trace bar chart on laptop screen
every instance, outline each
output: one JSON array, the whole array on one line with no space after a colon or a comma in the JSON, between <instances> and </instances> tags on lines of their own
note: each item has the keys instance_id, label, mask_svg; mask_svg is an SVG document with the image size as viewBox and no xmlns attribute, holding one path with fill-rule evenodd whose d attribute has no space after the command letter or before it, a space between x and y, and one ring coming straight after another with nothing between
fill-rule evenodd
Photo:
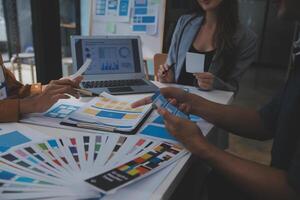
<instances>
[{"instance_id":1,"label":"bar chart on laptop screen","mask_svg":"<svg viewBox=\"0 0 300 200\"><path fill-rule=\"evenodd\" d=\"M104 41L99 40L95 41L89 40L84 40L82 45L83 59L91 58L93 61L91 65L88 69L85 74L87 75L104 74L111 74L130 73L134 73L135 71L134 58L132 50L132 44L130 40L118 40L118 42L111 40L102 40Z\"/></svg>"}]
</instances>

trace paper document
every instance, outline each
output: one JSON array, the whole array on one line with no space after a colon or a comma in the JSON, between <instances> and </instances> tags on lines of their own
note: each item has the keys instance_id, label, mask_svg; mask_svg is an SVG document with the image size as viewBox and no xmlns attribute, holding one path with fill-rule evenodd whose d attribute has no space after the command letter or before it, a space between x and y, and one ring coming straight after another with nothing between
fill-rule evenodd
<instances>
[{"instance_id":1,"label":"paper document","mask_svg":"<svg viewBox=\"0 0 300 200\"><path fill-rule=\"evenodd\" d=\"M204 55L197 53L193 53L187 52L186 59L186 71L190 73L200 73L204 72L204 69L205 55Z\"/></svg>"},{"instance_id":2,"label":"paper document","mask_svg":"<svg viewBox=\"0 0 300 200\"><path fill-rule=\"evenodd\" d=\"M100 97L96 97L66 118L63 123L75 124L77 127L103 130L108 131L124 131L129 132L134 130L139 124L151 109L151 105L149 105L137 108L131 108L131 103L125 98L113 96L107 93L103 92Z\"/></svg>"},{"instance_id":3,"label":"paper document","mask_svg":"<svg viewBox=\"0 0 300 200\"><path fill-rule=\"evenodd\" d=\"M33 124L45 126L58 128L71 129L71 127L65 126L60 125L61 121L77 110L82 106L86 103L85 102L78 99L76 99L72 97L73 98L67 99L61 99L45 112L43 113L33 113L24 115L22 119L20 121L24 123L28 123Z\"/></svg>"},{"instance_id":4,"label":"paper document","mask_svg":"<svg viewBox=\"0 0 300 200\"><path fill-rule=\"evenodd\" d=\"M72 80L83 74L88 68L91 64L92 62L92 60L90 59L86 59L86 61L84 63L76 73L68 77Z\"/></svg>"}]
</instances>

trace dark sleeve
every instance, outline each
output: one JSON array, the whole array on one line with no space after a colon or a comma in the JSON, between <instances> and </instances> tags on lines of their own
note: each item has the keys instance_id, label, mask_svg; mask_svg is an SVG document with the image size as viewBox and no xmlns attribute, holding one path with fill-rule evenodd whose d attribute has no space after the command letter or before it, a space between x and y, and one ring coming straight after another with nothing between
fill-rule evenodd
<instances>
[{"instance_id":1,"label":"dark sleeve","mask_svg":"<svg viewBox=\"0 0 300 200\"><path fill-rule=\"evenodd\" d=\"M262 107L259 111L260 116L267 130L269 130L273 133L274 133L276 129L276 125L278 120L278 116L281 102L282 94L279 94L273 98L269 103Z\"/></svg>"},{"instance_id":2,"label":"dark sleeve","mask_svg":"<svg viewBox=\"0 0 300 200\"><path fill-rule=\"evenodd\" d=\"M294 155L292 162L288 171L288 181L290 186L299 194L300 194L300 139L298 139L298 141L295 154Z\"/></svg>"}]
</instances>

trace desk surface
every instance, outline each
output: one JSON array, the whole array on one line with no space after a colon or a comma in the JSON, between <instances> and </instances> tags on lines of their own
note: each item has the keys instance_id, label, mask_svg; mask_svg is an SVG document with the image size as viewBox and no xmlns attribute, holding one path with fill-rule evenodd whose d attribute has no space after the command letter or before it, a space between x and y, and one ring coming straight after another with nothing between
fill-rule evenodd
<instances>
[{"instance_id":1,"label":"desk surface","mask_svg":"<svg viewBox=\"0 0 300 200\"><path fill-rule=\"evenodd\" d=\"M114 194L105 197L104 200L121 199L149 199L153 200L160 199L168 199L179 182L186 169L190 155L186 155L186 156L170 166L160 171L155 174L140 181L136 183L119 190ZM233 92L220 91L216 90L215 91L207 92L200 91L192 87L184 87L190 90L189 92L196 94L205 98L212 101L224 104L228 104L232 101L233 97ZM54 136L59 136L54 132L61 132L60 129L38 126L33 125L25 124L27 126L38 130L49 135ZM197 123L206 136L213 127L213 125L206 122ZM79 134L83 133L69 130L64 130L65 135ZM138 99L148 95L129 95L128 97L132 99ZM159 88L160 87L172 86L179 87L178 85L168 84L168 85L155 82Z\"/></svg>"}]
</instances>

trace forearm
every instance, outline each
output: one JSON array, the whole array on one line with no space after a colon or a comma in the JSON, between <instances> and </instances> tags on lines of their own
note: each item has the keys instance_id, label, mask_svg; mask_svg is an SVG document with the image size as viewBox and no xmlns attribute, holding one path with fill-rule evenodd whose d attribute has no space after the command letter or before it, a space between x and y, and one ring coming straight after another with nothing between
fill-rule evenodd
<instances>
[{"instance_id":1,"label":"forearm","mask_svg":"<svg viewBox=\"0 0 300 200\"><path fill-rule=\"evenodd\" d=\"M17 99L9 99L5 100L1 100L0 103L0 121L1 123L10 122L15 122L19 120L19 100Z\"/></svg>"},{"instance_id":2,"label":"forearm","mask_svg":"<svg viewBox=\"0 0 300 200\"><path fill-rule=\"evenodd\" d=\"M262 140L271 138L271 134L266 130L258 113L257 110L240 108L235 106L218 104L210 101L204 100L193 94L192 100L193 99L192 113L200 116L209 122L223 129L231 132L238 135L249 138Z\"/></svg>"},{"instance_id":3,"label":"forearm","mask_svg":"<svg viewBox=\"0 0 300 200\"><path fill-rule=\"evenodd\" d=\"M20 115L25 114L33 113L37 111L36 110L35 108L39 107L38 106L35 100L33 99L35 98L24 98L26 99L21 99L19 102L19 109Z\"/></svg>"},{"instance_id":4,"label":"forearm","mask_svg":"<svg viewBox=\"0 0 300 200\"><path fill-rule=\"evenodd\" d=\"M242 190L252 195L253 195L254 199L299 199L298 194L289 186L287 178L287 174L285 171L276 169L249 161L241 159L237 157L218 149L212 145L208 144L202 146L196 154L202 158L212 167L216 170L221 173L233 183Z\"/></svg>"}]
</instances>

